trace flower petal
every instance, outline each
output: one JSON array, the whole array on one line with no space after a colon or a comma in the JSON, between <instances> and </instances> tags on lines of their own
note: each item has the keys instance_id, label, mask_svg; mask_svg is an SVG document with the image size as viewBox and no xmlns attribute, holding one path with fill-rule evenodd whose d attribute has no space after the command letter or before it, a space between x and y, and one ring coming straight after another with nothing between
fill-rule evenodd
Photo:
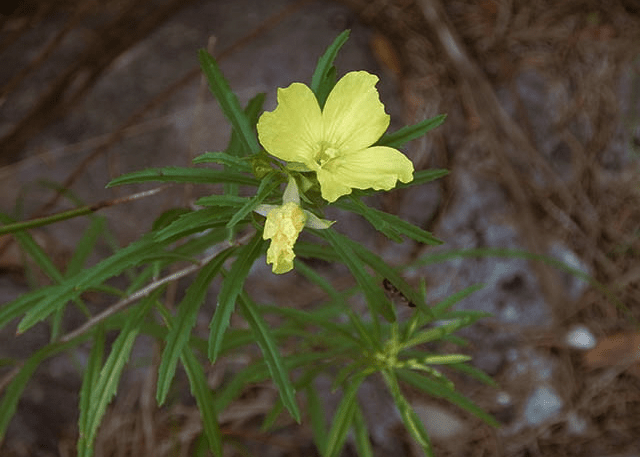
<instances>
[{"instance_id":1,"label":"flower petal","mask_svg":"<svg viewBox=\"0 0 640 457\"><path fill-rule=\"evenodd\" d=\"M286 88L279 88L277 95L278 105L274 111L263 113L258 121L257 128L259 140L268 153L276 157L289 162L300 162L306 164L313 160L313 153L322 136L322 115L316 97L308 87L301 83L294 83Z\"/></svg>"},{"instance_id":2,"label":"flower petal","mask_svg":"<svg viewBox=\"0 0 640 457\"><path fill-rule=\"evenodd\" d=\"M412 163L403 153L390 147L376 146L352 153L336 160L330 170L318 170L317 176L321 186L322 197L331 203L344 195L351 193L351 188L363 189L372 188L378 190L388 190L394 188L398 180L405 183L412 181L414 168Z\"/></svg>"},{"instance_id":3,"label":"flower petal","mask_svg":"<svg viewBox=\"0 0 640 457\"><path fill-rule=\"evenodd\" d=\"M272 239L271 243L267 251L267 263L273 264L272 269L273 273L279 274L289 272L293 267L293 260L295 256L293 247L297 239L305 224L307 216L299 205L293 202L288 202L281 206L275 208L268 213L263 232L263 239Z\"/></svg>"},{"instance_id":4,"label":"flower petal","mask_svg":"<svg viewBox=\"0 0 640 457\"><path fill-rule=\"evenodd\" d=\"M384 106L380 101L378 92L375 87L379 77L364 71L349 72L339 80L328 97L322 112L324 130L323 139L336 148L343 152L348 152L360 150L372 145L379 139L389 126L390 116L385 113Z\"/></svg>"}]
</instances>

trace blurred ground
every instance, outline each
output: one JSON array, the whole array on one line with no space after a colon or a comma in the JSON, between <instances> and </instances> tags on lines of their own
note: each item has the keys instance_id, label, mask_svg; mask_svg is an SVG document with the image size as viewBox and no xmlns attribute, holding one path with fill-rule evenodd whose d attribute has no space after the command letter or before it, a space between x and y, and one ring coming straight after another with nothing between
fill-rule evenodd
<instances>
[{"instance_id":1,"label":"blurred ground","mask_svg":"<svg viewBox=\"0 0 640 457\"><path fill-rule=\"evenodd\" d=\"M414 395L411 399L433 435L437 456L640 456L640 306L638 153L640 149L640 1L432 1L428 0L260 1L111 0L43 2L31 0L0 22L0 172L1 210L25 219L71 207L66 197L55 200L51 182L70 188L76 198L91 203L135 192L139 188L104 190L105 183L121 173L149 166L187 165L194 154L223 148L228 136L227 124L202 84L196 61L196 49L209 46L243 103L258 92L268 93L267 110L275 105L275 88L308 79L319 55L342 29L352 28L351 38L336 62L341 73L361 68L381 75L379 87L394 127L447 112L447 122L406 151L418 168L449 168L452 174L435 184L383 196L377 204L435 233L447 243L437 250L382 242L361 220L341 221L341 229L376 249L395 265L412 265L405 275L413 284L426 279L431 302L479 281L487 285L460 305L492 312L495 316L468 331L475 363L499 382L500 389L486 388L461 377L456 386L499 419L504 427L495 431L443 402ZM102 428L96 456L188 455L200 431L199 416L189 397L162 411L154 408L151 342L142 341L138 350L141 361L128 374ZM82 353L45 364L31 381L0 451L2 456L74 456L76 408ZM258 429L275 396L270 386L259 385L221 415L222 429L237 446L227 449L231 455L289 456L315 455L309 430L286 423L278 434L265 434ZM203 186L192 189L172 188L156 196L103 210L121 246L140 236L162 210L186 204L211 191ZM383 391L372 381L362 391L377 455L417 455ZM265 265L254 272L251 285L257 299L303 307L317 299L304 293L295 273L275 280ZM595 278L610 294L546 264L503 255L451 256L447 262L428 263L428 256L465 248L513 248L551 256ZM8 239L2 239L0 290L2 304L25 292L28 277L20 256ZM79 220L61 223L34 233L45 249L63 265L87 222ZM11 327L0 332L0 357L24 358L49 339L44 326L16 338ZM212 388L222 382L212 370Z\"/></svg>"}]
</instances>

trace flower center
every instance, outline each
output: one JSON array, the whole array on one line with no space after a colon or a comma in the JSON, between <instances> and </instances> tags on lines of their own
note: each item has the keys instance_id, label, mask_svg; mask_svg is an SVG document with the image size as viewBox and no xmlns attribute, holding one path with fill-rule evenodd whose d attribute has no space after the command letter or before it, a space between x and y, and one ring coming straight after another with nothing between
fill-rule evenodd
<instances>
[{"instance_id":1,"label":"flower center","mask_svg":"<svg viewBox=\"0 0 640 457\"><path fill-rule=\"evenodd\" d=\"M333 147L325 142L321 142L319 146L318 151L315 155L315 161L320 167L324 167L340 155L340 150Z\"/></svg>"}]
</instances>

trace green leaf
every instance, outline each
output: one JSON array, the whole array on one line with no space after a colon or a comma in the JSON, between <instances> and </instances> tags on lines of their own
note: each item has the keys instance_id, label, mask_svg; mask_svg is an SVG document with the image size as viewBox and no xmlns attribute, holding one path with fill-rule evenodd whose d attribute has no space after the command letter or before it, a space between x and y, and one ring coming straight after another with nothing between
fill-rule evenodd
<instances>
[{"instance_id":1,"label":"green leaf","mask_svg":"<svg viewBox=\"0 0 640 457\"><path fill-rule=\"evenodd\" d=\"M224 227L231 216L235 213L235 209L222 209L214 207L189 212L179 216L179 217L166 227L154 234L154 240L161 242L172 242L192 234L201 232L205 230L217 227Z\"/></svg>"},{"instance_id":2,"label":"green leaf","mask_svg":"<svg viewBox=\"0 0 640 457\"><path fill-rule=\"evenodd\" d=\"M281 400L294 419L299 423L301 422L300 412L295 399L295 391L289 377L289 373L284 368L275 340L270 331L266 323L258 311L255 304L245 292L240 293L240 303L241 311L253 334L256 342L260 348L272 378L279 392Z\"/></svg>"},{"instance_id":3,"label":"green leaf","mask_svg":"<svg viewBox=\"0 0 640 457\"><path fill-rule=\"evenodd\" d=\"M281 415L284 410L284 406L280 397L266 415L260 428L261 432L266 432L272 429L276 421Z\"/></svg>"},{"instance_id":4,"label":"green leaf","mask_svg":"<svg viewBox=\"0 0 640 457\"><path fill-rule=\"evenodd\" d=\"M155 254L161 245L153 242L150 236L146 235L139 240L124 248L90 268L84 269L77 274L64 279L60 284L36 290L26 294L0 308L0 327L23 312L28 311L18 327L18 332L22 333L54 312L65 305L68 301L77 298L83 291L101 284L108 278L120 274L123 270L144 260L145 256Z\"/></svg>"},{"instance_id":5,"label":"green leaf","mask_svg":"<svg viewBox=\"0 0 640 457\"><path fill-rule=\"evenodd\" d=\"M464 409L492 426L496 427L500 426L499 422L494 418L461 394L452 389L447 388L445 384L421 375L409 370L401 369L396 371L399 378L417 388L433 396L446 399L448 401Z\"/></svg>"},{"instance_id":6,"label":"green leaf","mask_svg":"<svg viewBox=\"0 0 640 457\"><path fill-rule=\"evenodd\" d=\"M324 457L337 457L341 451L348 432L352 425L354 413L356 408L357 394L360 386L364 379L363 375L353 379L345 391L335 414L333 418L332 425L328 435Z\"/></svg>"},{"instance_id":7,"label":"green leaf","mask_svg":"<svg viewBox=\"0 0 640 457\"><path fill-rule=\"evenodd\" d=\"M91 396L93 388L98 379L104 351L105 339L105 332L104 325L99 325L93 333L94 337L92 346L85 371L80 392L79 411L78 427L79 433L79 437L87 436L89 432L88 418L91 413ZM92 453L92 446L84 446L80 437L77 445L78 453L78 457L90 457Z\"/></svg>"},{"instance_id":8,"label":"green leaf","mask_svg":"<svg viewBox=\"0 0 640 457\"><path fill-rule=\"evenodd\" d=\"M460 364L467 361L472 360L470 356L462 354L430 354L420 358L419 361L420 363L429 365L430 364L445 365Z\"/></svg>"},{"instance_id":9,"label":"green leaf","mask_svg":"<svg viewBox=\"0 0 640 457\"><path fill-rule=\"evenodd\" d=\"M404 349L432 341L441 339L445 336L467 326L475 320L471 317L466 316L464 317L452 320L452 321L434 328L427 329L416 333L401 345Z\"/></svg>"},{"instance_id":10,"label":"green leaf","mask_svg":"<svg viewBox=\"0 0 640 457\"><path fill-rule=\"evenodd\" d=\"M200 197L195 203L196 205L203 206L232 207L240 208L248 202L249 198L233 195L209 195L211 196Z\"/></svg>"},{"instance_id":11,"label":"green leaf","mask_svg":"<svg viewBox=\"0 0 640 457\"><path fill-rule=\"evenodd\" d=\"M312 243L301 240L298 240L295 245L295 251L298 257L319 259L328 262L333 262L340 261L340 256L333 250L331 246L324 245L320 245L316 243Z\"/></svg>"},{"instance_id":12,"label":"green leaf","mask_svg":"<svg viewBox=\"0 0 640 457\"><path fill-rule=\"evenodd\" d=\"M364 358L360 356L363 354L358 354L359 358L354 361L343 366L340 369L333 377L331 388L332 391L337 389L340 385L344 385L347 381L348 378L352 377L353 373L356 372L365 373L363 372L371 367L371 361Z\"/></svg>"},{"instance_id":13,"label":"green leaf","mask_svg":"<svg viewBox=\"0 0 640 457\"><path fill-rule=\"evenodd\" d=\"M222 436L218 423L214 397L208 385L207 378L203 370L202 364L197 360L190 347L185 346L181 355L181 360L187 374L189 380L191 392L196 400L197 405L200 412L205 435L209 444L209 448L215 457L223 457Z\"/></svg>"},{"instance_id":14,"label":"green leaf","mask_svg":"<svg viewBox=\"0 0 640 457\"><path fill-rule=\"evenodd\" d=\"M412 181L405 183L398 181L393 189L400 189L407 188L428 183L449 174L449 170L443 169L430 169L426 170L415 171ZM355 198L359 199L363 197L373 195L382 192L382 190L368 189L353 189L348 198ZM338 206L347 199L347 196L339 198L336 203Z\"/></svg>"},{"instance_id":15,"label":"green leaf","mask_svg":"<svg viewBox=\"0 0 640 457\"><path fill-rule=\"evenodd\" d=\"M17 240L21 247L35 262L42 271L53 281L57 283L61 282L63 279L63 275L58 270L53 263L39 245L37 244L29 233L25 231L14 232L12 236ZM15 222L12 218L0 212L0 221L4 224Z\"/></svg>"},{"instance_id":16,"label":"green leaf","mask_svg":"<svg viewBox=\"0 0 640 457\"><path fill-rule=\"evenodd\" d=\"M363 352L376 352L382 350L382 344L380 339L374 338L370 335L370 331L365 326L365 325L357 314L347 308L345 311L349 318L353 328L356 330L360 337L360 342Z\"/></svg>"},{"instance_id":17,"label":"green leaf","mask_svg":"<svg viewBox=\"0 0 640 457\"><path fill-rule=\"evenodd\" d=\"M234 168L240 171L251 173L252 169L250 163L242 159L224 152L206 152L192 159L194 164L211 163L216 163L223 164L231 168Z\"/></svg>"},{"instance_id":18,"label":"green leaf","mask_svg":"<svg viewBox=\"0 0 640 457\"><path fill-rule=\"evenodd\" d=\"M39 365L48 358L58 353L63 352L87 339L89 335L89 333L71 341L63 344L55 343L49 344L39 350L27 359L22 365L16 376L12 380L6 387L0 405L0 444L3 440L8 426L15 412L22 393L27 385L29 380Z\"/></svg>"},{"instance_id":19,"label":"green leaf","mask_svg":"<svg viewBox=\"0 0 640 457\"><path fill-rule=\"evenodd\" d=\"M183 299L178 306L178 312L173 324L166 338L166 343L159 368L157 385L156 398L159 406L164 403L172 381L174 377L178 360L187 344L192 329L196 322L198 311L204 300L210 284L213 279L219 272L225 260L234 252L236 248L230 248L223 251L206 264L200 271L194 281L187 290Z\"/></svg>"},{"instance_id":20,"label":"green leaf","mask_svg":"<svg viewBox=\"0 0 640 457\"><path fill-rule=\"evenodd\" d=\"M345 241L357 255L375 271L390 282L408 299L413 303L424 313L429 316L433 316L431 309L425 304L422 295L418 293L390 266L381 258L360 244L347 238Z\"/></svg>"},{"instance_id":21,"label":"green leaf","mask_svg":"<svg viewBox=\"0 0 640 457\"><path fill-rule=\"evenodd\" d=\"M470 365L463 363L450 365L451 367L473 378L490 386L495 388L500 387L490 376L478 369Z\"/></svg>"},{"instance_id":22,"label":"green leaf","mask_svg":"<svg viewBox=\"0 0 640 457\"><path fill-rule=\"evenodd\" d=\"M67 277L77 274L83 267L89 256L94 250L98 237L105 230L106 220L104 217L95 217L90 219L90 225L85 231L81 239L76 245L75 251L66 268L65 275Z\"/></svg>"},{"instance_id":23,"label":"green leaf","mask_svg":"<svg viewBox=\"0 0 640 457\"><path fill-rule=\"evenodd\" d=\"M305 262L295 259L295 270L302 275L307 278L310 282L314 283L326 292L333 301L342 302L345 300L330 282L321 276L314 270L308 266L307 266Z\"/></svg>"},{"instance_id":24,"label":"green leaf","mask_svg":"<svg viewBox=\"0 0 640 457\"><path fill-rule=\"evenodd\" d=\"M329 95L335 86L337 79L337 71L336 67L332 65L328 70L320 85L316 94L316 98L321 109L323 109L327 99Z\"/></svg>"},{"instance_id":25,"label":"green leaf","mask_svg":"<svg viewBox=\"0 0 640 457\"><path fill-rule=\"evenodd\" d=\"M483 288L485 284L475 284L460 291L454 293L446 297L441 301L432 307L433 315L439 318L451 308L454 304L459 302L473 293Z\"/></svg>"},{"instance_id":26,"label":"green leaf","mask_svg":"<svg viewBox=\"0 0 640 457\"><path fill-rule=\"evenodd\" d=\"M247 105L244 112L249 118L251 126L256 126L265 98L265 94L261 93L252 98ZM235 157L242 157L246 155L243 149L243 144L238 134L233 128L228 145L225 151L226 153ZM224 194L229 195L238 195L238 184L224 183ZM256 156L252 156L251 170L254 167L253 160ZM231 168L225 164L225 170Z\"/></svg>"},{"instance_id":27,"label":"green leaf","mask_svg":"<svg viewBox=\"0 0 640 457\"><path fill-rule=\"evenodd\" d=\"M402 393L396 377L394 373L383 369L382 374L401 416L407 430L412 436L416 442L420 445L427 456L433 457L433 452L430 440L422 422Z\"/></svg>"},{"instance_id":28,"label":"green leaf","mask_svg":"<svg viewBox=\"0 0 640 457\"><path fill-rule=\"evenodd\" d=\"M185 208L172 208L160 214L154 221L152 225L152 231L156 232L168 226L173 222L183 215L191 212L192 210Z\"/></svg>"},{"instance_id":29,"label":"green leaf","mask_svg":"<svg viewBox=\"0 0 640 457\"><path fill-rule=\"evenodd\" d=\"M291 308L274 306L262 306L264 310L283 316L296 323L296 327L305 328L311 324L317 325L325 330L330 334L332 338L336 338L345 339L361 347L361 342L342 325L336 323L324 317L308 312Z\"/></svg>"},{"instance_id":30,"label":"green leaf","mask_svg":"<svg viewBox=\"0 0 640 457\"><path fill-rule=\"evenodd\" d=\"M43 287L43 288L34 290L34 291L24 294L13 301L3 305L0 309L0 328L4 327L4 326L15 318L27 312L34 307L46 300L50 292L51 288ZM52 286L54 289L56 286Z\"/></svg>"},{"instance_id":31,"label":"green leaf","mask_svg":"<svg viewBox=\"0 0 640 457\"><path fill-rule=\"evenodd\" d=\"M212 363L215 361L220 351L225 331L229 324L229 320L235 306L236 300L242 289L247 276L251 267L255 261L260 255L265 244L262 235L259 231L254 236L250 242L239 250L237 258L223 282L221 288L218 298L218 304L210 325L209 348L208 352L209 358Z\"/></svg>"},{"instance_id":32,"label":"green leaf","mask_svg":"<svg viewBox=\"0 0 640 457\"><path fill-rule=\"evenodd\" d=\"M242 208L236 212L226 225L227 229L233 229L235 225L239 222L261 204L263 200L269 196L280 184L280 182L274 179L276 174L272 173L265 176L262 180L255 196L248 200Z\"/></svg>"},{"instance_id":33,"label":"green leaf","mask_svg":"<svg viewBox=\"0 0 640 457\"><path fill-rule=\"evenodd\" d=\"M247 385L263 381L269 378L270 374L264 360L260 360L251 364L242 370L234 374L234 376L217 391L214 400L216 410L222 411L238 397Z\"/></svg>"},{"instance_id":34,"label":"green leaf","mask_svg":"<svg viewBox=\"0 0 640 457\"><path fill-rule=\"evenodd\" d=\"M372 457L374 456L369 435L369 430L365 421L360 407L356 403L356 406L353 418L354 428L354 434L356 450L359 457Z\"/></svg>"},{"instance_id":35,"label":"green leaf","mask_svg":"<svg viewBox=\"0 0 640 457\"><path fill-rule=\"evenodd\" d=\"M445 169L429 169L425 170L416 171L414 174L413 180L407 183L398 182L395 188L398 189L413 187L413 186L426 184L433 181L441 178L449 174L449 170Z\"/></svg>"},{"instance_id":36,"label":"green leaf","mask_svg":"<svg viewBox=\"0 0 640 457\"><path fill-rule=\"evenodd\" d=\"M195 237L191 237L182 241L182 243L170 252L187 257L200 256L203 252L225 240L227 236L227 231L223 227L211 229L204 232Z\"/></svg>"},{"instance_id":37,"label":"green leaf","mask_svg":"<svg viewBox=\"0 0 640 457\"><path fill-rule=\"evenodd\" d=\"M372 318L375 319L376 313L380 313L387 321L392 322L396 321L395 310L379 286L371 275L366 271L362 262L354 253L350 246L350 240L332 229L325 230L313 230L314 233L327 240L340 257L342 262L347 266L362 289L372 312Z\"/></svg>"},{"instance_id":38,"label":"green leaf","mask_svg":"<svg viewBox=\"0 0 640 457\"><path fill-rule=\"evenodd\" d=\"M208 81L210 89L212 93L218 102L224 114L232 125L234 130L239 136L247 151L253 154L257 154L260 150L256 137L249 119L240 106L236 96L231 90L228 83L219 68L215 59L205 50L201 49L198 53L199 60L203 71Z\"/></svg>"},{"instance_id":39,"label":"green leaf","mask_svg":"<svg viewBox=\"0 0 640 457\"><path fill-rule=\"evenodd\" d=\"M443 243L428 232L394 215L369 207L360 200L351 196L350 201L346 199L339 201L336 205L341 208L361 215L377 230L396 242L402 241L400 235L404 235L419 242L430 245L439 245Z\"/></svg>"},{"instance_id":40,"label":"green leaf","mask_svg":"<svg viewBox=\"0 0 640 457\"><path fill-rule=\"evenodd\" d=\"M313 74L310 87L318 99L321 109L327 96L335 83L335 69L333 63L339 51L349 38L350 30L346 30L340 33L320 58Z\"/></svg>"},{"instance_id":41,"label":"green leaf","mask_svg":"<svg viewBox=\"0 0 640 457\"><path fill-rule=\"evenodd\" d=\"M94 441L99 426L108 404L116 393L119 380L125 365L128 360L143 319L149 312L163 289L161 288L141 300L140 304L130 311L130 315L120 333L113 344L109 355L91 392L89 401L90 405L89 412L86 419L86 433L79 435L78 448L90 448Z\"/></svg>"},{"instance_id":42,"label":"green leaf","mask_svg":"<svg viewBox=\"0 0 640 457\"><path fill-rule=\"evenodd\" d=\"M113 180L107 184L107 188L126 184L150 182L178 182L210 184L221 183L234 183L242 185L256 186L260 183L255 178L244 173L229 171L218 170L210 168L162 167L164 168L150 168L125 174Z\"/></svg>"},{"instance_id":43,"label":"green leaf","mask_svg":"<svg viewBox=\"0 0 640 457\"><path fill-rule=\"evenodd\" d=\"M191 392L195 399L202 418L204 432L211 451L215 456L223 457L222 444L223 439L219 427L215 405L215 399L208 385L208 381L201 364L197 359L190 346L185 344L180 354L180 359L189 380ZM166 308L159 303L156 308L162 316L166 323L169 333L173 331L179 323L175 321L173 317ZM157 338L167 339L168 333L167 336L153 335Z\"/></svg>"},{"instance_id":44,"label":"green leaf","mask_svg":"<svg viewBox=\"0 0 640 457\"><path fill-rule=\"evenodd\" d=\"M446 114L442 114L432 118L424 120L416 124L404 127L393 133L383 135L375 145L380 146L386 146L394 148L399 148L403 146L408 142L422 136L434 128L442 124L446 118Z\"/></svg>"},{"instance_id":45,"label":"green leaf","mask_svg":"<svg viewBox=\"0 0 640 457\"><path fill-rule=\"evenodd\" d=\"M313 438L320 455L326 455L327 438L326 421L325 413L317 391L311 381L307 386L305 390L307 401L307 410L309 414L313 436Z\"/></svg>"}]
</instances>

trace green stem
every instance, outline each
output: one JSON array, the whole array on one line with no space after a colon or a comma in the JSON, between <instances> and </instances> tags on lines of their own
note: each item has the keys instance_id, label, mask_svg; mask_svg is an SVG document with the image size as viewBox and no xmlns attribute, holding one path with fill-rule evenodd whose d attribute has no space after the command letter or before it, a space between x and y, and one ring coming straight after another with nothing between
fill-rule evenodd
<instances>
[{"instance_id":1,"label":"green stem","mask_svg":"<svg viewBox=\"0 0 640 457\"><path fill-rule=\"evenodd\" d=\"M112 200L99 202L94 204L58 213L52 215L25 221L17 222L0 226L0 235L6 234L38 227L92 213L104 208L118 204L128 202L153 195L168 187L166 186L161 186L150 190L141 192L121 198Z\"/></svg>"}]
</instances>

